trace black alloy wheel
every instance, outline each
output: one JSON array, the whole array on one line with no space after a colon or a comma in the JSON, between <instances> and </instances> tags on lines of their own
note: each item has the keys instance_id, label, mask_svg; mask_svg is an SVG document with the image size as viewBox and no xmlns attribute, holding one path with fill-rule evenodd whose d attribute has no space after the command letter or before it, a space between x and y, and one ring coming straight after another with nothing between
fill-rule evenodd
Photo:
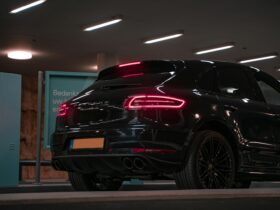
<instances>
[{"instance_id":1,"label":"black alloy wheel","mask_svg":"<svg viewBox=\"0 0 280 210\"><path fill-rule=\"evenodd\" d=\"M223 141L221 139L214 136L208 136L202 143L198 151L197 164L196 162L197 168L197 172L199 180L203 187L204 188L212 189L213 188L225 188L231 185L232 179L234 171L234 164L232 152L228 145Z\"/></svg>"},{"instance_id":2,"label":"black alloy wheel","mask_svg":"<svg viewBox=\"0 0 280 210\"><path fill-rule=\"evenodd\" d=\"M177 185L179 189L189 189L187 188L196 189L202 188L207 189L217 189L230 188L234 187L235 173L236 173L235 164L235 159L233 151L230 144L226 138L220 134L214 131L207 130L198 132L190 148L188 156L186 162L185 167L175 174L175 180Z\"/></svg>"}]
</instances>

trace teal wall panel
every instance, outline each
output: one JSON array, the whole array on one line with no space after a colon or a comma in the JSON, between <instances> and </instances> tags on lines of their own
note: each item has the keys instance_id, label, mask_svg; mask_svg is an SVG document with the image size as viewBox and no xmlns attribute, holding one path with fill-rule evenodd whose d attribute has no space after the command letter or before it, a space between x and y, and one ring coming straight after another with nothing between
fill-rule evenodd
<instances>
[{"instance_id":1,"label":"teal wall panel","mask_svg":"<svg viewBox=\"0 0 280 210\"><path fill-rule=\"evenodd\" d=\"M0 73L0 187L18 186L19 176L19 156L20 134L20 127L21 105L21 77L20 75L4 73Z\"/></svg>"},{"instance_id":2,"label":"teal wall panel","mask_svg":"<svg viewBox=\"0 0 280 210\"><path fill-rule=\"evenodd\" d=\"M55 124L57 112L60 104L75 96L80 92L85 89L89 86L95 81L97 77L97 73L92 73L70 72L46 71L45 76L45 105L44 128L44 144L45 148L49 148L52 133L55 131Z\"/></svg>"}]
</instances>

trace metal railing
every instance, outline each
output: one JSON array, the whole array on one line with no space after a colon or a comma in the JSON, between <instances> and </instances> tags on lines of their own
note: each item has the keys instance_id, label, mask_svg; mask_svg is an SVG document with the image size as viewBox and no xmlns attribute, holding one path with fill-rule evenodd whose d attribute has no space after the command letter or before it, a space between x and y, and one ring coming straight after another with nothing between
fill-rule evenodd
<instances>
[{"instance_id":1,"label":"metal railing","mask_svg":"<svg viewBox=\"0 0 280 210\"><path fill-rule=\"evenodd\" d=\"M36 164L36 160L20 160L19 169L19 181L22 181L22 168L25 166L34 166L35 168ZM40 166L51 166L51 160L40 160Z\"/></svg>"}]
</instances>

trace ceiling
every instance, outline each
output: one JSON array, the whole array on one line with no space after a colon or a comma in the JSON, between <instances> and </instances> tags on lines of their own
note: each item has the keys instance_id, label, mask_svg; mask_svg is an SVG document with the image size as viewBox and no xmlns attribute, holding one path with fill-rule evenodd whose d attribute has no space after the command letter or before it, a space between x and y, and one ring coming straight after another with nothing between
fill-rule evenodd
<instances>
[{"instance_id":1,"label":"ceiling","mask_svg":"<svg viewBox=\"0 0 280 210\"><path fill-rule=\"evenodd\" d=\"M17 14L9 14L9 11L30 1L24 0L1 0L0 7L0 71L27 74L35 74L39 70L90 71L96 63L97 53L108 53L118 56L120 62L124 62L147 59L200 59L219 60L235 62L240 59L276 52L280 53L280 0L274 0L160 0L143 0L139 1L127 0L49 0L41 5ZM115 15L123 15L123 21L112 26L89 32L84 32L82 27L101 21ZM143 39L173 32L179 30L184 30L184 37L150 45L143 45ZM280 57L274 59L249 64L260 68L280 79L280 72L275 71L280 65ZM236 42L236 47L228 50L202 55L194 55L194 49L206 48L210 46L226 43L227 42ZM7 59L6 52L12 49L29 49L35 53L32 60L24 61Z\"/></svg>"}]
</instances>

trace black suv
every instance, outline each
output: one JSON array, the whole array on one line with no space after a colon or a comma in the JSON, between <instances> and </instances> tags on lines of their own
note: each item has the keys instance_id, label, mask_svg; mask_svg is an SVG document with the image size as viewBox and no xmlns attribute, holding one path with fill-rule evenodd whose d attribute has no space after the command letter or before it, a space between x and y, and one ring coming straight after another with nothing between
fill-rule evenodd
<instances>
[{"instance_id":1,"label":"black suv","mask_svg":"<svg viewBox=\"0 0 280 210\"><path fill-rule=\"evenodd\" d=\"M144 61L118 65L101 71L96 82L77 96L61 105L57 118L56 128L51 145L52 151L52 163L55 169L69 171L69 178L75 190L116 190L120 187L123 180L128 180L132 178L147 179L175 179L178 189L193 188L222 188L249 187L251 180L280 180L280 83L269 75L255 68L232 63L205 61L183 61Z\"/></svg>"}]
</instances>

